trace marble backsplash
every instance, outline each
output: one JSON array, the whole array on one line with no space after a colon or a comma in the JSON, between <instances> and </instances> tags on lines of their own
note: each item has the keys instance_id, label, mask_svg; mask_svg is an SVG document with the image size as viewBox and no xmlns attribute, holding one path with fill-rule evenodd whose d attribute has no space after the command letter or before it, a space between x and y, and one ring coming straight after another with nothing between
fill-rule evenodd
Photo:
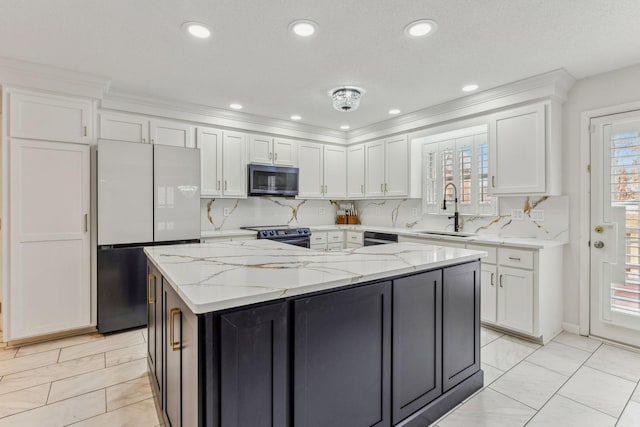
<instances>
[{"instance_id":1,"label":"marble backsplash","mask_svg":"<svg viewBox=\"0 0 640 427\"><path fill-rule=\"evenodd\" d=\"M245 199L201 199L201 231L210 231L236 229L246 226L265 225L288 225L293 226L326 225L335 224L336 206L329 200L301 200L278 197L250 197Z\"/></svg>"},{"instance_id":2,"label":"marble backsplash","mask_svg":"<svg viewBox=\"0 0 640 427\"><path fill-rule=\"evenodd\" d=\"M325 200L303 200L275 197L252 197L245 199L201 199L201 231L223 230L255 225L282 225L301 226L334 224L337 206L336 202ZM563 241L568 241L569 201L567 196L540 197L536 196L526 197L500 197L499 202L499 214L492 216L463 216L463 231L507 237L523 237ZM403 199L399 200L362 200L354 202L362 224L390 227L439 230L453 230L453 221L442 215L422 214L422 201L418 199ZM533 220L530 213L535 210L544 212L544 220ZM511 216L513 210L523 210L523 219L516 219Z\"/></svg>"},{"instance_id":3,"label":"marble backsplash","mask_svg":"<svg viewBox=\"0 0 640 427\"><path fill-rule=\"evenodd\" d=\"M463 231L482 234L496 235L504 237L521 237L563 241L568 241L569 201L567 196L524 196L520 197L500 197L499 202L499 215L487 216L462 215ZM422 201L418 199L404 199L400 200L364 200L356 202L356 207L362 224L404 228L440 230L453 231L453 220L449 220L446 215L422 214ZM534 209L544 214L544 220L533 220L531 213ZM512 210L523 210L523 219L512 218Z\"/></svg>"}]
</instances>

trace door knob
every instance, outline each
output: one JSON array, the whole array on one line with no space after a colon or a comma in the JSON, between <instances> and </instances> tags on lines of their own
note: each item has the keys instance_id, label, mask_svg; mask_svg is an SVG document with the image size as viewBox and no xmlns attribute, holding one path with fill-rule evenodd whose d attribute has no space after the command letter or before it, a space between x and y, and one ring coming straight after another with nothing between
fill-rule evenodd
<instances>
[{"instance_id":1,"label":"door knob","mask_svg":"<svg viewBox=\"0 0 640 427\"><path fill-rule=\"evenodd\" d=\"M594 243L594 247L598 249L600 249L604 247L604 243L601 241L595 241Z\"/></svg>"}]
</instances>

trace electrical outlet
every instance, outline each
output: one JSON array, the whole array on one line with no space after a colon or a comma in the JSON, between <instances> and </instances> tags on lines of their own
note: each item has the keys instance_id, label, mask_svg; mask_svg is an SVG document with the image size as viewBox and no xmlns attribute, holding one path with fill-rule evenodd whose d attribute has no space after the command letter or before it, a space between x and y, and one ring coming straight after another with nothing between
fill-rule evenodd
<instances>
[{"instance_id":1,"label":"electrical outlet","mask_svg":"<svg viewBox=\"0 0 640 427\"><path fill-rule=\"evenodd\" d=\"M223 215L224 217L228 217L230 214L230 209L228 208L223 208Z\"/></svg>"},{"instance_id":2,"label":"electrical outlet","mask_svg":"<svg viewBox=\"0 0 640 427\"><path fill-rule=\"evenodd\" d=\"M532 210L530 213L531 220L535 221L540 222L544 221L544 210L536 209L537 210Z\"/></svg>"},{"instance_id":3,"label":"electrical outlet","mask_svg":"<svg viewBox=\"0 0 640 427\"><path fill-rule=\"evenodd\" d=\"M511 218L512 220L521 221L524 219L524 210L522 209L515 209L511 210Z\"/></svg>"},{"instance_id":4,"label":"electrical outlet","mask_svg":"<svg viewBox=\"0 0 640 427\"><path fill-rule=\"evenodd\" d=\"M418 208L412 208L412 215L413 217L417 217L418 215Z\"/></svg>"},{"instance_id":5,"label":"electrical outlet","mask_svg":"<svg viewBox=\"0 0 640 427\"><path fill-rule=\"evenodd\" d=\"M324 207L320 207L319 210L319 215L325 215L325 209Z\"/></svg>"}]
</instances>

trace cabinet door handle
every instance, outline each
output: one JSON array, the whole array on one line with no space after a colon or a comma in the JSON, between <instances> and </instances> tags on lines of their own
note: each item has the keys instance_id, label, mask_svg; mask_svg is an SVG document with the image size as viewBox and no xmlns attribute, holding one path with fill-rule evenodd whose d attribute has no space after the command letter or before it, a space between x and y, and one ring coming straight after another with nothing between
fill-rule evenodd
<instances>
[{"instance_id":1,"label":"cabinet door handle","mask_svg":"<svg viewBox=\"0 0 640 427\"><path fill-rule=\"evenodd\" d=\"M361 188L361 193L364 194L364 186L362 183Z\"/></svg>"},{"instance_id":2,"label":"cabinet door handle","mask_svg":"<svg viewBox=\"0 0 640 427\"><path fill-rule=\"evenodd\" d=\"M85 233L88 232L88 215L86 212L84 215L84 231Z\"/></svg>"},{"instance_id":3,"label":"cabinet door handle","mask_svg":"<svg viewBox=\"0 0 640 427\"><path fill-rule=\"evenodd\" d=\"M324 187L325 186L321 185L321 188L320 191L322 195L324 192Z\"/></svg>"},{"instance_id":4,"label":"cabinet door handle","mask_svg":"<svg viewBox=\"0 0 640 427\"><path fill-rule=\"evenodd\" d=\"M170 340L169 345L172 351L176 351L181 349L181 345L180 341L176 341L174 335L174 330L175 328L174 321L176 314L180 316L181 312L179 308L172 308L170 311Z\"/></svg>"},{"instance_id":5,"label":"cabinet door handle","mask_svg":"<svg viewBox=\"0 0 640 427\"><path fill-rule=\"evenodd\" d=\"M503 277L502 273L499 277L499 285L502 289L503 285Z\"/></svg>"},{"instance_id":6,"label":"cabinet door handle","mask_svg":"<svg viewBox=\"0 0 640 427\"><path fill-rule=\"evenodd\" d=\"M510 260L517 261L521 261L521 258L517 257L510 256L508 257Z\"/></svg>"},{"instance_id":7,"label":"cabinet door handle","mask_svg":"<svg viewBox=\"0 0 640 427\"><path fill-rule=\"evenodd\" d=\"M224 180L224 191L227 191L228 187L227 182L227 180Z\"/></svg>"},{"instance_id":8,"label":"cabinet door handle","mask_svg":"<svg viewBox=\"0 0 640 427\"><path fill-rule=\"evenodd\" d=\"M272 153L270 152L268 152L268 159L271 160L272 160Z\"/></svg>"},{"instance_id":9,"label":"cabinet door handle","mask_svg":"<svg viewBox=\"0 0 640 427\"><path fill-rule=\"evenodd\" d=\"M387 192L388 190L388 186L386 182L384 185L384 191Z\"/></svg>"},{"instance_id":10,"label":"cabinet door handle","mask_svg":"<svg viewBox=\"0 0 640 427\"><path fill-rule=\"evenodd\" d=\"M381 183L380 185L381 187L381 192L384 192L384 184Z\"/></svg>"},{"instance_id":11,"label":"cabinet door handle","mask_svg":"<svg viewBox=\"0 0 640 427\"><path fill-rule=\"evenodd\" d=\"M491 286L495 286L494 277L495 279L495 273L491 273L491 280L490 282Z\"/></svg>"},{"instance_id":12,"label":"cabinet door handle","mask_svg":"<svg viewBox=\"0 0 640 427\"><path fill-rule=\"evenodd\" d=\"M221 184L219 179L218 181L217 179L217 190L220 190L220 184Z\"/></svg>"},{"instance_id":13,"label":"cabinet door handle","mask_svg":"<svg viewBox=\"0 0 640 427\"><path fill-rule=\"evenodd\" d=\"M274 153L274 160L277 161L277 153L278 152Z\"/></svg>"},{"instance_id":14,"label":"cabinet door handle","mask_svg":"<svg viewBox=\"0 0 640 427\"><path fill-rule=\"evenodd\" d=\"M146 138L142 138L142 143L146 143Z\"/></svg>"},{"instance_id":15,"label":"cabinet door handle","mask_svg":"<svg viewBox=\"0 0 640 427\"><path fill-rule=\"evenodd\" d=\"M492 176L492 187L495 188L495 176Z\"/></svg>"},{"instance_id":16,"label":"cabinet door handle","mask_svg":"<svg viewBox=\"0 0 640 427\"><path fill-rule=\"evenodd\" d=\"M328 191L328 187L326 184L324 187L324 193L326 194Z\"/></svg>"},{"instance_id":17,"label":"cabinet door handle","mask_svg":"<svg viewBox=\"0 0 640 427\"><path fill-rule=\"evenodd\" d=\"M87 135L87 126L83 126L83 136L86 137Z\"/></svg>"},{"instance_id":18,"label":"cabinet door handle","mask_svg":"<svg viewBox=\"0 0 640 427\"><path fill-rule=\"evenodd\" d=\"M153 296L152 298L152 290L151 292L152 286L152 281L155 285L155 278L154 274L149 273L151 274L148 274L148 304L154 304L155 302L155 292Z\"/></svg>"}]
</instances>

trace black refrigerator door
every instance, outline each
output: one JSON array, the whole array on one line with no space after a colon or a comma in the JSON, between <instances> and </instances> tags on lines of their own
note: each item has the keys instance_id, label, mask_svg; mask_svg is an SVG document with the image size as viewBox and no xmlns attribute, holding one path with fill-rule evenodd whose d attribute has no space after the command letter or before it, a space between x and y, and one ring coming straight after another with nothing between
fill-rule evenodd
<instances>
[{"instance_id":1,"label":"black refrigerator door","mask_svg":"<svg viewBox=\"0 0 640 427\"><path fill-rule=\"evenodd\" d=\"M134 247L98 249L97 258L98 267L97 288L97 325L99 333L105 333L142 326L146 325L147 319L146 257L141 246Z\"/></svg>"}]
</instances>

